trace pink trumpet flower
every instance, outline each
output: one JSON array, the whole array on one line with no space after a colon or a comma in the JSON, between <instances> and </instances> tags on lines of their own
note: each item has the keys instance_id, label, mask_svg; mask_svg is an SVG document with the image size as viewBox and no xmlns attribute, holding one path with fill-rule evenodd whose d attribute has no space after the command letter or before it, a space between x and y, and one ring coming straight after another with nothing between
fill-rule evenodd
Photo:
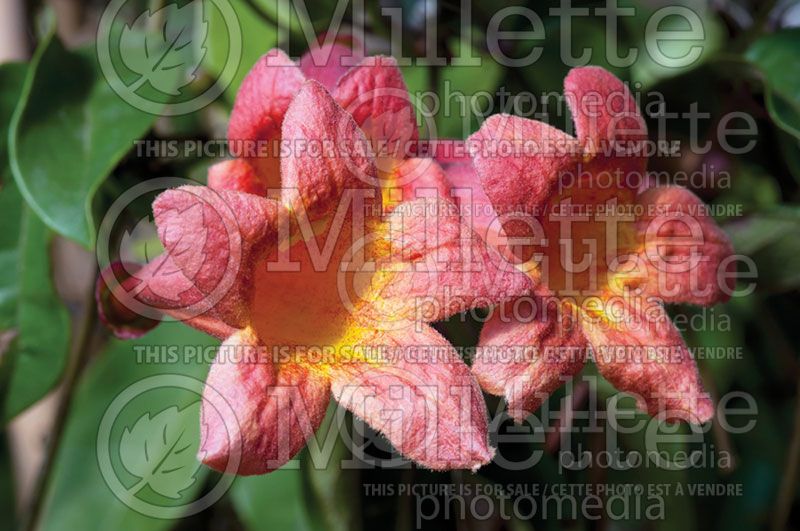
<instances>
[{"instance_id":1,"label":"pink trumpet flower","mask_svg":"<svg viewBox=\"0 0 800 531\"><path fill-rule=\"evenodd\" d=\"M577 138L541 122L507 115L492 115L468 141L476 175L499 218L497 223L513 245L508 248L536 284L533 297L508 302L485 323L472 369L485 391L507 398L509 414L519 422L541 405L542 401L568 378L580 371L591 354L601 374L618 389L635 395L638 407L656 417L702 423L713 417L713 404L703 389L697 367L681 336L665 312L663 303L689 303L708 305L729 299L734 275L731 243L695 195L678 186L640 187L646 175L646 126L633 96L621 81L600 67L574 68L565 79L565 96L575 123Z\"/></svg>"},{"instance_id":2,"label":"pink trumpet flower","mask_svg":"<svg viewBox=\"0 0 800 531\"><path fill-rule=\"evenodd\" d=\"M387 85L400 89L402 78L388 59L347 71L329 91L316 80L309 80L282 52L273 50L253 68L241 88L230 124L230 140L280 140L280 149L229 161L213 168L209 186L186 186L159 194L153 205L158 234L167 252L117 283L105 273L97 287L102 315L116 333L131 338L156 322L138 319L137 304L155 308L223 340L206 382L199 457L212 468L230 471L231 460L238 463L236 474L261 474L279 468L299 452L321 423L331 396L382 434L406 457L430 469L477 468L491 460L485 405L478 384L453 347L428 324L468 308L488 306L526 294L532 282L462 224L454 205L442 197L422 197L393 204L389 212L382 206L390 180L381 177L371 140L382 133L366 127L372 116L382 114L383 99L371 99L346 111L351 91ZM414 115L393 112L394 130L411 131ZM235 423L214 406L210 395L222 395L235 413ZM393 151L382 153L396 165ZM278 191L269 197L263 195L269 187Z\"/></svg>"},{"instance_id":3,"label":"pink trumpet flower","mask_svg":"<svg viewBox=\"0 0 800 531\"><path fill-rule=\"evenodd\" d=\"M240 157L217 164L209 170L209 186L213 188L235 189L263 195L268 188L279 189L281 125L289 105L307 78L317 80L329 90L334 99L358 124L372 147L378 172L375 177L384 196L384 208L388 210L396 203L419 196L418 189L431 189L430 195L447 196L446 179L441 167L430 159L414 157L418 135L414 107L400 70L392 57L381 56L361 57L358 51L338 42L313 48L295 64L281 49L272 49L256 63L244 80L233 109L229 125L228 138L232 151Z\"/></svg>"}]
</instances>

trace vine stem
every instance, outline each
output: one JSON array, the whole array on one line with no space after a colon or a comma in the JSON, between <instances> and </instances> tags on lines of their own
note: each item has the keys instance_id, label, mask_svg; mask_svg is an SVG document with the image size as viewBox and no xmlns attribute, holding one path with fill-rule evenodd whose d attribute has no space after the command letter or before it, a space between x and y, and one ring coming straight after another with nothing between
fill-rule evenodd
<instances>
[{"instance_id":1,"label":"vine stem","mask_svg":"<svg viewBox=\"0 0 800 531\"><path fill-rule=\"evenodd\" d=\"M58 404L45 455L32 491L30 505L20 528L25 531L36 531L44 505L48 487L53 471L56 456L65 431L67 419L70 412L80 375L89 357L91 343L96 322L96 310L94 292L95 282L92 282L84 303L80 326L76 339L70 351L61 389L62 394ZM93 277L96 281L98 272L96 268Z\"/></svg>"}]
</instances>

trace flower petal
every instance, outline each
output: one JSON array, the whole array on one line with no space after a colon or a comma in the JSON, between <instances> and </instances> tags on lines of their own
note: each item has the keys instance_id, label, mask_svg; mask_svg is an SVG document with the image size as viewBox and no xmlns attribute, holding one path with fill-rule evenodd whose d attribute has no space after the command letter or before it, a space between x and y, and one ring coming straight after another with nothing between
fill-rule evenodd
<instances>
[{"instance_id":1,"label":"flower petal","mask_svg":"<svg viewBox=\"0 0 800 531\"><path fill-rule=\"evenodd\" d=\"M348 305L347 292L339 286L347 281L341 265L348 262L354 239L346 219L341 226L332 226L324 234L305 240L298 238L292 246L274 248L255 267L254 279L249 293L252 298L249 313L252 326L263 341L271 345L285 346L333 346L339 343L348 332L349 325L352 320L352 306Z\"/></svg>"},{"instance_id":2,"label":"flower petal","mask_svg":"<svg viewBox=\"0 0 800 531\"><path fill-rule=\"evenodd\" d=\"M115 336L121 339L132 339L140 337L156 326L160 321L156 318L158 314L142 315L133 308L128 295L129 290L133 288L136 281L129 280L142 267L137 264L114 262L104 269L97 279L95 289L95 298L101 322L110 329ZM109 286L109 281L114 284Z\"/></svg>"},{"instance_id":3,"label":"flower petal","mask_svg":"<svg viewBox=\"0 0 800 531\"><path fill-rule=\"evenodd\" d=\"M538 409L544 400L567 380L580 371L585 364L587 344L573 311L549 298L537 296L504 304L502 311L497 307L482 329L477 351L471 368L481 386L487 392L506 397L509 415L517 422L523 422L526 417Z\"/></svg>"},{"instance_id":4,"label":"flower petal","mask_svg":"<svg viewBox=\"0 0 800 531\"><path fill-rule=\"evenodd\" d=\"M727 234L720 228L709 214L706 205L688 189L676 186L650 188L638 197L638 202L644 214L636 223L643 242L643 249L638 257L641 267L635 272L621 275L621 282L626 283L644 284L644 293L670 303L685 302L707 306L728 300L735 286L735 262L730 259L723 269L723 261L731 257L734 251Z\"/></svg>"},{"instance_id":5,"label":"flower petal","mask_svg":"<svg viewBox=\"0 0 800 531\"><path fill-rule=\"evenodd\" d=\"M363 340L366 346L380 345L388 357L383 361L344 364L333 371L331 383L333 396L338 402L385 436L401 454L425 467L436 470L459 469L476 469L490 461L494 452L488 445L488 425L485 405L480 390L466 366L449 343L429 326L423 325L419 330L413 327L394 332L376 333Z\"/></svg>"},{"instance_id":6,"label":"flower petal","mask_svg":"<svg viewBox=\"0 0 800 531\"><path fill-rule=\"evenodd\" d=\"M319 375L291 365L276 365L250 330L242 330L229 337L222 345L208 375L201 411L201 441L198 456L202 462L216 470L244 475L261 474L277 469L291 459L304 446L307 439L312 436L323 420L330 398L328 380ZM217 394L222 395L229 408L215 407ZM239 468L226 471L232 458ZM232 419L226 410L234 412L236 418ZM239 448L242 455L233 455Z\"/></svg>"},{"instance_id":7,"label":"flower petal","mask_svg":"<svg viewBox=\"0 0 800 531\"><path fill-rule=\"evenodd\" d=\"M359 50L334 41L333 43L312 46L301 58L299 62L299 68L308 79L313 79L321 83L326 89L331 90L336 86L337 81L357 63L363 58Z\"/></svg>"},{"instance_id":8,"label":"flower petal","mask_svg":"<svg viewBox=\"0 0 800 531\"><path fill-rule=\"evenodd\" d=\"M414 108L400 70L394 58L382 56L365 58L361 63L348 72L339 80L333 93L334 97L344 110L352 115L357 124L361 127L372 146L378 162L378 169L383 172L390 172L394 161L401 160L409 154L418 134Z\"/></svg>"},{"instance_id":9,"label":"flower petal","mask_svg":"<svg viewBox=\"0 0 800 531\"><path fill-rule=\"evenodd\" d=\"M647 139L647 128L636 102L627 86L615 76L601 67L589 66L571 69L564 82L564 93L575 124L577 136L586 153L594 155L604 155L609 158L629 159L631 167L643 170L646 163L642 141Z\"/></svg>"},{"instance_id":10,"label":"flower petal","mask_svg":"<svg viewBox=\"0 0 800 531\"><path fill-rule=\"evenodd\" d=\"M474 307L488 307L504 300L526 294L531 289L531 280L503 258L477 235L462 223L457 208L452 202L439 198L421 198L414 201L400 203L385 221L383 240L375 247L385 253L376 257L380 271L386 274L374 276L378 284L369 293L375 297L366 309L370 313L370 318L385 323L408 320L432 322Z\"/></svg>"},{"instance_id":11,"label":"flower petal","mask_svg":"<svg viewBox=\"0 0 800 531\"><path fill-rule=\"evenodd\" d=\"M245 158L252 164L261 180L270 188L278 188L281 182L280 173L279 152L277 142L280 138L281 125L290 103L299 90L305 78L300 69L282 50L275 48L259 59L244 79L237 95L231 115L228 130L228 138L232 152L238 157ZM256 143L267 143L262 146Z\"/></svg>"},{"instance_id":12,"label":"flower petal","mask_svg":"<svg viewBox=\"0 0 800 531\"><path fill-rule=\"evenodd\" d=\"M450 198L448 182L444 171L434 159L426 158L408 158L395 164L390 179L385 179L382 185L383 202L385 211L389 211L398 203L404 201L411 201L420 197L435 197Z\"/></svg>"},{"instance_id":13,"label":"flower petal","mask_svg":"<svg viewBox=\"0 0 800 531\"><path fill-rule=\"evenodd\" d=\"M431 139L420 143L422 149L420 151L424 150L428 156L435 158L439 163L444 165L458 163L471 163L470 152L466 141L458 139Z\"/></svg>"},{"instance_id":14,"label":"flower petal","mask_svg":"<svg viewBox=\"0 0 800 531\"><path fill-rule=\"evenodd\" d=\"M639 407L653 416L660 415L666 420L682 420L694 423L707 422L713 415L714 409L708 394L704 392L696 364L679 333L660 304L643 297L630 300L617 298L607 302L603 311L592 317L585 316L583 325L584 333L592 347L594 360L602 375L620 391L634 394Z\"/></svg>"},{"instance_id":15,"label":"flower petal","mask_svg":"<svg viewBox=\"0 0 800 531\"><path fill-rule=\"evenodd\" d=\"M363 134L351 117L335 102L327 91L316 81L307 81L290 106L283 125L282 135L284 140L291 148L290 152L281 159L281 171L283 178L283 202L296 210L301 206L311 222L333 211L341 199L345 189L375 189L377 173L371 152Z\"/></svg>"},{"instance_id":16,"label":"flower petal","mask_svg":"<svg viewBox=\"0 0 800 531\"><path fill-rule=\"evenodd\" d=\"M487 196L500 216L519 214L537 216L542 214L544 206L556 190L561 176L568 173L572 176L581 151L577 140L561 131L541 122L504 114L490 116L477 132L468 138L473 163ZM527 226L520 222L509 221L503 225L510 236L528 234Z\"/></svg>"},{"instance_id":17,"label":"flower petal","mask_svg":"<svg viewBox=\"0 0 800 531\"><path fill-rule=\"evenodd\" d=\"M264 182L259 179L252 165L244 159L233 159L220 162L213 165L209 168L208 175L208 185L211 189L219 191L235 191L253 194L263 196L267 195L267 188Z\"/></svg>"},{"instance_id":18,"label":"flower petal","mask_svg":"<svg viewBox=\"0 0 800 531\"><path fill-rule=\"evenodd\" d=\"M172 261L179 267L183 275L204 295L206 304L220 314L227 316L225 320L241 327L245 322L255 261L277 240L278 204L274 201L251 194L225 191L217 192L207 187L197 186L186 186L164 192L157 197L152 206L159 236Z\"/></svg>"},{"instance_id":19,"label":"flower petal","mask_svg":"<svg viewBox=\"0 0 800 531\"><path fill-rule=\"evenodd\" d=\"M503 232L497 220L497 215L491 202L484 191L477 173L472 163L468 161L449 164L445 166L446 177L451 190L451 194L455 197L465 224L471 228L492 245L499 245L503 236Z\"/></svg>"},{"instance_id":20,"label":"flower petal","mask_svg":"<svg viewBox=\"0 0 800 531\"><path fill-rule=\"evenodd\" d=\"M97 281L95 295L101 320L119 339L130 339L142 336L158 324L163 313L216 337L223 338L231 334L240 316L233 313L226 313L221 306L209 305L207 297L184 275L166 253L143 266L116 262L103 270Z\"/></svg>"}]
</instances>

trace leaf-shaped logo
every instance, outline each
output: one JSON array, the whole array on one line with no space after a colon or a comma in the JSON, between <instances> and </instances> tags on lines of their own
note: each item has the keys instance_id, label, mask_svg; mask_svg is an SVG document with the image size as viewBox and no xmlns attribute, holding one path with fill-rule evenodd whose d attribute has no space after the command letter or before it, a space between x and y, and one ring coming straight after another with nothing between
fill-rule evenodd
<instances>
[{"instance_id":1,"label":"leaf-shaped logo","mask_svg":"<svg viewBox=\"0 0 800 531\"><path fill-rule=\"evenodd\" d=\"M155 492L170 499L179 499L182 491L191 486L195 481L195 475L199 467L196 454L199 443L196 431L190 428L198 420L200 402L197 402L181 410L174 406L163 410L152 417L147 413L138 419L132 428L125 427L120 442L120 458L124 467L140 480L128 490L133 495L147 485Z\"/></svg>"},{"instance_id":2,"label":"leaf-shaped logo","mask_svg":"<svg viewBox=\"0 0 800 531\"><path fill-rule=\"evenodd\" d=\"M379 160L379 169L383 171L390 171L392 167L381 168L380 159L402 159L415 132L413 110L409 107L403 107L397 110L389 110L377 115L372 115L365 120L361 127L370 140L374 152Z\"/></svg>"},{"instance_id":3,"label":"leaf-shaped logo","mask_svg":"<svg viewBox=\"0 0 800 531\"><path fill-rule=\"evenodd\" d=\"M162 235L165 250L180 267L187 279L194 280L202 267L207 263L206 248L210 222L206 221L205 203L194 203L184 209L173 208L161 214L160 222L164 228ZM170 222L173 218L177 221Z\"/></svg>"},{"instance_id":4,"label":"leaf-shaped logo","mask_svg":"<svg viewBox=\"0 0 800 531\"><path fill-rule=\"evenodd\" d=\"M149 262L153 258L159 255L163 252L163 246L158 238L156 228L151 216L143 216L132 230L125 230L122 235L119 246L119 254L120 260L124 263L128 262L135 263Z\"/></svg>"},{"instance_id":5,"label":"leaf-shaped logo","mask_svg":"<svg viewBox=\"0 0 800 531\"><path fill-rule=\"evenodd\" d=\"M136 18L132 25L124 25L120 39L121 59L127 67L140 76L129 88L134 91L146 82L162 93L173 95L180 95L180 89L193 81L197 76L197 70L206 53L205 43L208 33L208 24L203 17L202 0L194 0L181 7L172 3L154 12L147 10ZM157 32L151 31L153 27L159 28Z\"/></svg>"}]
</instances>

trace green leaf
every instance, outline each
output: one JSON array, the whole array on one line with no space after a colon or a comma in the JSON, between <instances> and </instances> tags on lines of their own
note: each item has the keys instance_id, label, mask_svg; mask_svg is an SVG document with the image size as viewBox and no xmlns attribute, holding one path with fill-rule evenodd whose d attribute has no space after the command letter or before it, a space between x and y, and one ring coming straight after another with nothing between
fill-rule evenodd
<instances>
[{"instance_id":1,"label":"green leaf","mask_svg":"<svg viewBox=\"0 0 800 531\"><path fill-rule=\"evenodd\" d=\"M99 442L100 426L107 409L126 388L151 376L164 375L173 378L192 377L201 383L207 371L206 357L196 354L216 344L213 338L178 323L164 323L141 339L133 341L112 340L102 357L89 367L79 383L55 461L53 473L47 493L41 527L43 531L70 529L113 529L119 531L144 531L165 530L174 526L175 520L155 518L135 511L120 500L106 481L99 465L99 450L106 441ZM196 407L189 407L198 402L199 396L193 391L174 385L150 389L130 398L114 419L108 446L112 456L113 473L127 489L136 486L137 478L126 470L120 455L114 458L114 448L119 449L125 428L131 428L148 411L153 418L170 406L186 412L172 419L175 423L168 430L184 431L190 446L188 453L198 446L200 426ZM174 500L146 488L128 494L160 506L181 506L196 498L208 474L208 469L199 466L195 481ZM144 426L132 430L142 433L141 438L149 440L162 434L163 425L160 421L148 423L147 431L152 429L154 433L144 433ZM131 456L124 456L130 464Z\"/></svg>"},{"instance_id":2,"label":"green leaf","mask_svg":"<svg viewBox=\"0 0 800 531\"><path fill-rule=\"evenodd\" d=\"M174 2L154 12L147 10L137 17L133 24L122 29L119 46L126 51L121 57L125 65L141 77L134 83L138 86L148 82L164 94L180 95L180 88L192 82L197 76L196 71L206 53L205 41L208 33L208 23L202 19L202 3L198 0L193 1L180 7ZM185 74L182 82L176 86L174 72L178 68ZM195 19L200 19L200 24L193 24Z\"/></svg>"},{"instance_id":3,"label":"green leaf","mask_svg":"<svg viewBox=\"0 0 800 531\"><path fill-rule=\"evenodd\" d=\"M712 310L699 310L693 307L686 307L683 313L699 320L705 316L714 315L720 324L715 323L704 326L684 326L682 332L690 348L704 348L711 352L715 349L731 349L731 353L736 348L746 349L743 321L741 317L736 302L730 302L717 306ZM749 362L741 360L730 360L723 356L708 356L697 362L707 370L714 381L714 385L720 394L728 392L736 378L742 376L748 378ZM724 318L731 324L729 328L722 326Z\"/></svg>"},{"instance_id":4,"label":"green leaf","mask_svg":"<svg viewBox=\"0 0 800 531\"><path fill-rule=\"evenodd\" d=\"M91 209L92 199L98 187L137 140L150 128L156 117L134 108L121 99L105 80L96 61L94 46L74 52L67 51L51 32L42 42L35 53L27 73L21 97L13 116L9 132L9 156L12 170L23 196L39 217L53 230L90 248L94 245L95 225Z\"/></svg>"},{"instance_id":5,"label":"green leaf","mask_svg":"<svg viewBox=\"0 0 800 531\"><path fill-rule=\"evenodd\" d=\"M800 287L800 236L800 225L795 225L794 234L779 243L767 246L751 256L758 267L758 276L757 287L761 290L775 292L790 291Z\"/></svg>"},{"instance_id":6,"label":"green leaf","mask_svg":"<svg viewBox=\"0 0 800 531\"><path fill-rule=\"evenodd\" d=\"M316 466L311 452L306 448L300 455L300 470L294 461L280 470L262 476L237 478L230 492L234 507L249 531L280 529L348 530L357 531L360 527L359 511L358 470L343 470L340 463L351 455L333 422L341 422L343 418L335 403L330 404L325 419L316 434L318 447L323 449L320 453L324 466ZM333 442L329 455L324 449L329 446L326 441ZM335 436L335 440L327 439Z\"/></svg>"},{"instance_id":7,"label":"green leaf","mask_svg":"<svg viewBox=\"0 0 800 531\"><path fill-rule=\"evenodd\" d=\"M752 44L745 54L746 58L762 72L765 84L765 97L767 109L775 123L785 131L800 139L800 28L791 28L761 37Z\"/></svg>"},{"instance_id":8,"label":"green leaf","mask_svg":"<svg viewBox=\"0 0 800 531\"><path fill-rule=\"evenodd\" d=\"M17 289L6 290L2 306L15 306L12 326L16 333L16 339L6 355L9 373L9 380L2 397L2 421L7 421L40 399L57 384L64 370L69 349L70 324L67 311L56 293L50 270L49 245L53 235L31 211L23 206L17 251L3 252L3 259L14 263L9 276ZM21 204L22 200L10 185L0 195L16 195L16 203Z\"/></svg>"},{"instance_id":9,"label":"green leaf","mask_svg":"<svg viewBox=\"0 0 800 531\"><path fill-rule=\"evenodd\" d=\"M779 203L781 198L781 192L776 179L766 170L762 167L742 161L739 166L737 171L729 186L720 196L715 199L715 204L737 206L739 211L745 213L767 209Z\"/></svg>"},{"instance_id":10,"label":"green leaf","mask_svg":"<svg viewBox=\"0 0 800 531\"><path fill-rule=\"evenodd\" d=\"M783 241L794 233L800 224L800 209L793 206L783 206L758 213L741 220L726 224L724 228L730 234L735 250L748 255L755 253L769 245L779 243Z\"/></svg>"},{"instance_id":11,"label":"green leaf","mask_svg":"<svg viewBox=\"0 0 800 531\"><path fill-rule=\"evenodd\" d=\"M121 461L127 470L137 476L140 480L136 487L148 486L159 494L174 499L179 499L182 491L190 487L196 480L195 476L198 467L197 454L197 438L192 436L186 428L190 420L199 418L199 401L185 408L169 407L151 417L150 412L145 412L130 429L126 427L122 435L120 446Z\"/></svg>"},{"instance_id":12,"label":"green leaf","mask_svg":"<svg viewBox=\"0 0 800 531\"><path fill-rule=\"evenodd\" d=\"M291 530L301 530L306 529L301 478L301 473L298 469L285 468L260 476L238 477L234 483L229 494L238 515L248 531L270 531L274 529Z\"/></svg>"},{"instance_id":13,"label":"green leaf","mask_svg":"<svg viewBox=\"0 0 800 531\"><path fill-rule=\"evenodd\" d=\"M16 323L17 337L9 354L11 366L10 378L3 403L3 422L8 420L41 398L57 384L64 370L69 349L69 314L56 293L50 270L49 246L52 235L45 225L26 207L23 215L17 264L18 286Z\"/></svg>"},{"instance_id":14,"label":"green leaf","mask_svg":"<svg viewBox=\"0 0 800 531\"><path fill-rule=\"evenodd\" d=\"M13 182L7 156L7 136L0 136L0 217L3 229L0 233L0 271L16 271L17 252L22 206L22 201ZM0 66L0 128L7 129L24 82L26 65L9 63ZM14 326L16 319L16 303L18 290L16 274L5 274L0 276L0 330L5 330Z\"/></svg>"},{"instance_id":15,"label":"green leaf","mask_svg":"<svg viewBox=\"0 0 800 531\"><path fill-rule=\"evenodd\" d=\"M638 454L643 461L639 466L628 468L622 467L618 469L611 467L608 472L608 482L613 485L632 485L642 489L637 503L641 503L641 510L632 511L625 515L626 522L639 522L653 524L647 527L660 531L691 531L698 528L695 504L693 497L688 490L690 464L686 457L697 450L689 444L697 435L690 435L686 425L672 425L649 419L643 414L638 414L638 419L647 419L647 428L628 432L620 431L614 435L621 443L620 454L623 460ZM656 495L650 489L665 489Z\"/></svg>"},{"instance_id":16,"label":"green leaf","mask_svg":"<svg viewBox=\"0 0 800 531\"><path fill-rule=\"evenodd\" d=\"M758 272L757 286L759 290L774 291L783 291L795 289L800 286L800 208L792 206L785 206L766 211L726 225L725 229L730 235L736 251L747 255L755 262Z\"/></svg>"},{"instance_id":17,"label":"green leaf","mask_svg":"<svg viewBox=\"0 0 800 531\"><path fill-rule=\"evenodd\" d=\"M343 415L344 411L339 409L338 405L332 401L328 409L325 419L317 431L317 439L323 438L318 447L325 447L324 441L329 437L335 437L335 443L329 457L325 457L319 465L315 463L308 448L301 455L300 463L303 474L304 498L312 529L330 531L358 531L361 527L360 523L359 490L360 486L359 471L353 468L345 469L342 465L345 460L352 458L352 453L340 434L343 427L353 420L350 415Z\"/></svg>"},{"instance_id":18,"label":"green leaf","mask_svg":"<svg viewBox=\"0 0 800 531\"><path fill-rule=\"evenodd\" d=\"M485 111L489 101L493 100L503 73L503 67L488 55L473 51L472 55L480 57L481 66L451 65L440 68L440 76L437 89L440 105L436 117L437 137L463 139L476 130L484 117L478 114Z\"/></svg>"},{"instance_id":19,"label":"green leaf","mask_svg":"<svg viewBox=\"0 0 800 531\"><path fill-rule=\"evenodd\" d=\"M242 39L242 54L238 67L229 79L222 79L221 81L230 83L225 91L225 98L232 103L240 85L245 76L260 57L277 44L278 36L276 27L265 20L254 11L247 1L241 0L230 0L230 5L236 13L240 28ZM221 76L225 68L229 55L231 32L218 9L208 9L209 24L208 57L205 64L214 76ZM265 10L271 4L276 4L275 0L257 0L252 3L259 5Z\"/></svg>"},{"instance_id":20,"label":"green leaf","mask_svg":"<svg viewBox=\"0 0 800 531\"><path fill-rule=\"evenodd\" d=\"M415 64L405 66L401 66L402 75L409 91L414 97L429 90L430 86L430 82L431 68L427 66Z\"/></svg>"},{"instance_id":21,"label":"green leaf","mask_svg":"<svg viewBox=\"0 0 800 531\"><path fill-rule=\"evenodd\" d=\"M28 65L20 63L7 63L0 65L0 126L7 131L12 116L20 96L24 82ZM8 158L8 135L0 135L0 186L5 185L12 178Z\"/></svg>"}]
</instances>

